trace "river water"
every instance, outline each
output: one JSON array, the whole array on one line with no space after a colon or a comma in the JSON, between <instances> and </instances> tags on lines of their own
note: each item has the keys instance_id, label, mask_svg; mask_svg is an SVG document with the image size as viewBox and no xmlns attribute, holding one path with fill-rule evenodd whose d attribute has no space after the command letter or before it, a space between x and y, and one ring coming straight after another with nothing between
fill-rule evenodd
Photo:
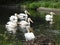
<instances>
[{"instance_id":1,"label":"river water","mask_svg":"<svg viewBox=\"0 0 60 45\"><path fill-rule=\"evenodd\" d=\"M0 5L0 24L4 24L9 20L9 16L14 15L14 13L20 13L21 11L19 10L21 10L19 5L13 4L11 5Z\"/></svg>"},{"instance_id":2,"label":"river water","mask_svg":"<svg viewBox=\"0 0 60 45\"><path fill-rule=\"evenodd\" d=\"M20 13L21 11L20 6L18 5L1 5L0 8L0 24L6 24L6 23L9 19L8 20L9 16L10 16L14 14L15 13ZM34 30L37 36L38 35L43 34L55 40L56 40L57 44L58 43L60 42L60 30L51 29L47 28L43 25L39 25L41 24L37 25L34 25ZM0 29L1 29L1 28L0 27Z\"/></svg>"}]
</instances>

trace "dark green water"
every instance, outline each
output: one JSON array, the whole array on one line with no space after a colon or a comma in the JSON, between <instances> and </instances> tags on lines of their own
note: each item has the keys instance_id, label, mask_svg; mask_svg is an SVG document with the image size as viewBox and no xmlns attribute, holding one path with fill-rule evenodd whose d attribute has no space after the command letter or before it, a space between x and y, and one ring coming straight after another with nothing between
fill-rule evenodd
<instances>
[{"instance_id":1,"label":"dark green water","mask_svg":"<svg viewBox=\"0 0 60 45\"><path fill-rule=\"evenodd\" d=\"M46 24L44 19L44 15L38 14L40 13L33 14L31 13L36 13L34 11L30 12L32 11L29 12L33 15L31 15L34 22L33 25L34 31L36 36L37 35L44 34L45 35L52 39L54 39L56 43L56 45L59 45L60 43L60 30L57 29L57 31L55 28L57 24L60 24L58 23L55 25L54 23L53 27L50 28L46 26L48 25ZM5 32L6 30L4 26L9 19L8 20L9 16L10 16L14 14L15 13L20 13L21 11L20 6L19 8L19 4L18 6L14 5L15 6L11 5L13 6L10 5L8 6L4 5L6 6L0 6L0 34L3 34L1 35L0 36L0 41L1 39L0 43L2 44L2 42L5 43L7 42L3 42L7 40L5 40L6 37ZM23 37L19 38L20 39ZM3 27L2 25L3 23ZM22 36L21 34L20 36ZM43 14L43 13L42 12L42 14ZM56 22L57 22L57 21L56 20ZM54 26L55 26L55 27L54 28ZM58 28L58 27L57 26L57 28ZM5 36L5 37L4 38L4 36ZM23 40L23 39L22 38L22 40ZM4 45L4 44L3 43L3 45ZM8 45L9 44L7 44L7 45Z\"/></svg>"},{"instance_id":2,"label":"dark green water","mask_svg":"<svg viewBox=\"0 0 60 45\"><path fill-rule=\"evenodd\" d=\"M8 21L10 16L13 15L15 14L13 13L20 13L21 11L20 6L15 4L10 4L12 5L0 5L0 24L4 24Z\"/></svg>"}]
</instances>

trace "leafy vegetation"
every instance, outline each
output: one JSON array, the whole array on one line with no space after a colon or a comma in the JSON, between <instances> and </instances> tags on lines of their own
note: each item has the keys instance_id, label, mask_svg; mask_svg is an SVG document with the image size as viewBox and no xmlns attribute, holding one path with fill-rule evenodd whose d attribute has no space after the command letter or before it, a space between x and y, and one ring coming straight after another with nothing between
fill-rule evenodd
<instances>
[{"instance_id":1,"label":"leafy vegetation","mask_svg":"<svg viewBox=\"0 0 60 45\"><path fill-rule=\"evenodd\" d=\"M32 9L37 9L38 7L42 7L53 8L60 8L60 2L56 2L48 1L49 2L45 1L36 1L38 2L33 2L27 3L29 2L23 4L27 6L27 8Z\"/></svg>"}]
</instances>

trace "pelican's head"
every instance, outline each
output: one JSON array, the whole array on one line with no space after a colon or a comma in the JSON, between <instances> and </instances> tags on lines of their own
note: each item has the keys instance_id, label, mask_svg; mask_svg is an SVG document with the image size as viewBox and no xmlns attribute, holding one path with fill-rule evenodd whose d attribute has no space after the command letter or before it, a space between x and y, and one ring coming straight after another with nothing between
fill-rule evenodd
<instances>
[{"instance_id":1,"label":"pelican's head","mask_svg":"<svg viewBox=\"0 0 60 45\"><path fill-rule=\"evenodd\" d=\"M19 14L15 13L14 15L17 16Z\"/></svg>"},{"instance_id":2,"label":"pelican's head","mask_svg":"<svg viewBox=\"0 0 60 45\"><path fill-rule=\"evenodd\" d=\"M50 12L51 16L52 15L56 14L54 12Z\"/></svg>"},{"instance_id":3,"label":"pelican's head","mask_svg":"<svg viewBox=\"0 0 60 45\"><path fill-rule=\"evenodd\" d=\"M18 18L17 19L17 14L11 16L10 15L9 20L13 22L17 22Z\"/></svg>"}]
</instances>

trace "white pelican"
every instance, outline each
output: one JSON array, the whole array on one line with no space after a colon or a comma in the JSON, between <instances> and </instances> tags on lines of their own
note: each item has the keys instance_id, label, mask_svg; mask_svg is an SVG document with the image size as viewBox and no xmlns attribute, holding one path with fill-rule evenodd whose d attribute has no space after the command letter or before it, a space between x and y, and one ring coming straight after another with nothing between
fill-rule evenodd
<instances>
[{"instance_id":1,"label":"white pelican","mask_svg":"<svg viewBox=\"0 0 60 45\"><path fill-rule=\"evenodd\" d=\"M51 19L50 24L51 24L55 23L53 21L53 15L55 15L55 13L54 12L50 12Z\"/></svg>"},{"instance_id":2,"label":"white pelican","mask_svg":"<svg viewBox=\"0 0 60 45\"><path fill-rule=\"evenodd\" d=\"M30 13L26 10L24 10L24 13L20 13L18 16L18 19L19 17L21 21L22 20L24 19L26 22L28 19L28 13L30 16Z\"/></svg>"},{"instance_id":3,"label":"white pelican","mask_svg":"<svg viewBox=\"0 0 60 45\"><path fill-rule=\"evenodd\" d=\"M24 34L26 41L31 41L35 39L35 36L33 32L28 32Z\"/></svg>"},{"instance_id":4,"label":"white pelican","mask_svg":"<svg viewBox=\"0 0 60 45\"><path fill-rule=\"evenodd\" d=\"M14 35L15 34L17 29L16 26L17 28L17 24L18 23L14 22L9 21L8 23L7 21L6 28L9 33L12 33L12 31Z\"/></svg>"},{"instance_id":5,"label":"white pelican","mask_svg":"<svg viewBox=\"0 0 60 45\"><path fill-rule=\"evenodd\" d=\"M33 42L35 38L35 37L34 33L29 31L28 27L26 27L27 31L28 32L24 33L25 38L27 43L25 44L29 45L34 43Z\"/></svg>"},{"instance_id":6,"label":"white pelican","mask_svg":"<svg viewBox=\"0 0 60 45\"><path fill-rule=\"evenodd\" d=\"M24 33L27 31L26 26L29 30L30 28L30 24L26 21L23 20L19 22L19 26Z\"/></svg>"},{"instance_id":7,"label":"white pelican","mask_svg":"<svg viewBox=\"0 0 60 45\"><path fill-rule=\"evenodd\" d=\"M19 22L19 26L22 30L23 31L27 31L26 27L27 27L29 31L30 27L30 20L33 24L33 22L29 17L27 21L23 20Z\"/></svg>"},{"instance_id":8,"label":"white pelican","mask_svg":"<svg viewBox=\"0 0 60 45\"><path fill-rule=\"evenodd\" d=\"M23 20L27 21L28 15L24 14L25 13L20 13L18 16L18 18L21 20L19 21Z\"/></svg>"},{"instance_id":9,"label":"white pelican","mask_svg":"<svg viewBox=\"0 0 60 45\"><path fill-rule=\"evenodd\" d=\"M18 19L17 14L16 12L15 14L10 17L9 18L10 21L14 22L15 21L16 23Z\"/></svg>"},{"instance_id":10,"label":"white pelican","mask_svg":"<svg viewBox=\"0 0 60 45\"><path fill-rule=\"evenodd\" d=\"M53 15L56 13L50 12L50 14L48 14L45 16L45 20L51 24L53 24Z\"/></svg>"},{"instance_id":11,"label":"white pelican","mask_svg":"<svg viewBox=\"0 0 60 45\"><path fill-rule=\"evenodd\" d=\"M46 22L47 21L51 21L51 17L48 13L45 17Z\"/></svg>"},{"instance_id":12,"label":"white pelican","mask_svg":"<svg viewBox=\"0 0 60 45\"><path fill-rule=\"evenodd\" d=\"M10 18L10 21L6 23L8 24L5 25L7 30L10 34L12 31L14 35L15 34L17 29L17 23L18 17L17 19L17 15L16 12L14 16L13 14Z\"/></svg>"}]
</instances>

